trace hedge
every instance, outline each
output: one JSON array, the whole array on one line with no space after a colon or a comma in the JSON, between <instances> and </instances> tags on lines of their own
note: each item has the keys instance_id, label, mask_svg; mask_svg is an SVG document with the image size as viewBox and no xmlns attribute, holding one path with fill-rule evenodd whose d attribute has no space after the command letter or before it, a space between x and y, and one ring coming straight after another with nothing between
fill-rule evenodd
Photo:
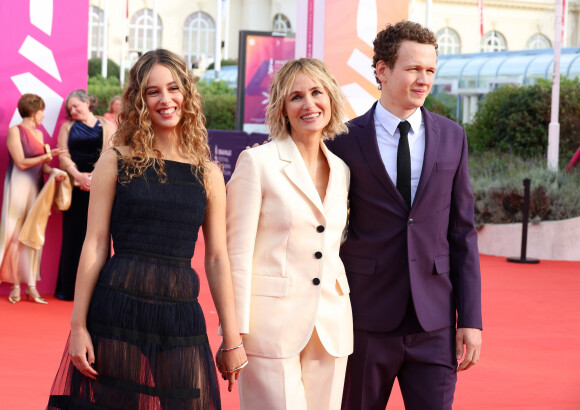
<instances>
[{"instance_id":1,"label":"hedge","mask_svg":"<svg viewBox=\"0 0 580 410\"><path fill-rule=\"evenodd\" d=\"M515 154L490 151L485 153L473 154L469 157L470 176L474 198L475 223L478 227L488 223L513 223L522 221L522 206L524 198L524 191L523 180L528 177L531 181L530 188L530 220L535 223L544 220L560 220L580 216L580 171L576 170L565 174L562 170L556 173L546 169L546 160L541 157L525 160Z\"/></svg>"},{"instance_id":2,"label":"hedge","mask_svg":"<svg viewBox=\"0 0 580 410\"><path fill-rule=\"evenodd\" d=\"M486 95L481 102L473 122L465 126L469 140L469 144L471 152L484 152L491 149L503 152L510 152L525 159L543 155L547 152L548 131L551 115L551 83L542 79L537 84L529 86L505 85ZM559 120L560 124L560 141L559 146L560 162L564 164L569 160L580 144L580 80L562 78L560 88Z\"/></svg>"},{"instance_id":3,"label":"hedge","mask_svg":"<svg viewBox=\"0 0 580 410\"><path fill-rule=\"evenodd\" d=\"M98 104L94 111L95 115L101 115L107 111L111 99L116 95L122 95L124 89L120 86L118 78L113 77L109 77L106 79L99 75L93 77L89 77L88 82L88 93L97 98Z\"/></svg>"}]
</instances>

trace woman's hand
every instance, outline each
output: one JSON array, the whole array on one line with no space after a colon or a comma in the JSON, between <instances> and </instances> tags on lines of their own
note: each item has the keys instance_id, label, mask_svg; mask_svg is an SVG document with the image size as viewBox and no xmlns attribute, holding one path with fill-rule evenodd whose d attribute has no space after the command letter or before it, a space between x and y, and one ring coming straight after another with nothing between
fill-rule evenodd
<instances>
[{"instance_id":1,"label":"woman's hand","mask_svg":"<svg viewBox=\"0 0 580 410\"><path fill-rule=\"evenodd\" d=\"M238 378L241 371L248 363L244 348L241 346L238 348L227 350L223 350L223 341L216 354L216 365L224 380L228 380L228 391L231 392L235 383Z\"/></svg>"},{"instance_id":2,"label":"woman's hand","mask_svg":"<svg viewBox=\"0 0 580 410\"><path fill-rule=\"evenodd\" d=\"M69 355L74 366L84 375L94 380L98 378L98 374L93 367L95 361L94 350L91 338L87 329L83 328L84 329L75 330L71 331L69 350Z\"/></svg>"},{"instance_id":3,"label":"woman's hand","mask_svg":"<svg viewBox=\"0 0 580 410\"><path fill-rule=\"evenodd\" d=\"M55 157L65 153L69 151L68 150L63 148L53 148L50 153L52 157Z\"/></svg>"},{"instance_id":4,"label":"woman's hand","mask_svg":"<svg viewBox=\"0 0 580 410\"><path fill-rule=\"evenodd\" d=\"M75 176L75 180L79 185L80 189L86 191L90 191L91 187L91 183L92 173L80 172L78 176Z\"/></svg>"},{"instance_id":5,"label":"woman's hand","mask_svg":"<svg viewBox=\"0 0 580 410\"><path fill-rule=\"evenodd\" d=\"M67 173L59 169L53 168L52 171L55 175L55 180L57 181L61 181L65 179L67 175Z\"/></svg>"}]
</instances>

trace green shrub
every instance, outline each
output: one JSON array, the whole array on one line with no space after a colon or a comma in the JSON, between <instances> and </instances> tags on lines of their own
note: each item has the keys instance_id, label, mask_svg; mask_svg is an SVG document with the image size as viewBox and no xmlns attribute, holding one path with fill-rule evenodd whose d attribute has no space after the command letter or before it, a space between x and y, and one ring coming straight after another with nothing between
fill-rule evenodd
<instances>
[{"instance_id":1,"label":"green shrub","mask_svg":"<svg viewBox=\"0 0 580 410\"><path fill-rule=\"evenodd\" d=\"M221 66L230 66L237 65L238 63L238 61L234 59L228 59L224 60L221 60ZM215 64L213 62L208 65L207 70L212 69L214 69Z\"/></svg>"},{"instance_id":2,"label":"green shrub","mask_svg":"<svg viewBox=\"0 0 580 410\"><path fill-rule=\"evenodd\" d=\"M428 110L437 114L441 115L454 121L457 121L457 117L455 116L455 112L446 104L439 98L429 94L426 99L424 105Z\"/></svg>"},{"instance_id":3,"label":"green shrub","mask_svg":"<svg viewBox=\"0 0 580 410\"><path fill-rule=\"evenodd\" d=\"M211 129L216 129L233 130L235 126L236 95L232 94L221 94L217 95L209 94L202 94L202 106L204 114L206 118L206 128Z\"/></svg>"},{"instance_id":4,"label":"green shrub","mask_svg":"<svg viewBox=\"0 0 580 410\"><path fill-rule=\"evenodd\" d=\"M116 95L122 95L124 89L120 86L118 78L113 77L109 77L106 79L99 75L93 77L89 77L88 82L88 87L87 92L97 98L98 104L94 111L95 115L103 115L108 109L110 100Z\"/></svg>"},{"instance_id":5,"label":"green shrub","mask_svg":"<svg viewBox=\"0 0 580 410\"><path fill-rule=\"evenodd\" d=\"M226 81L221 80L208 82L205 80L197 81L196 85L199 92L203 95L213 95L230 94L234 94L234 89L228 86Z\"/></svg>"},{"instance_id":6,"label":"green shrub","mask_svg":"<svg viewBox=\"0 0 580 410\"><path fill-rule=\"evenodd\" d=\"M88 66L88 73L89 77L95 77L101 74L101 66L102 58L93 58L89 59ZM114 77L120 79L120 66L110 59L107 59L107 77Z\"/></svg>"},{"instance_id":7,"label":"green shrub","mask_svg":"<svg viewBox=\"0 0 580 410\"><path fill-rule=\"evenodd\" d=\"M568 173L547 171L545 159L537 157L533 159L525 160L513 154L490 152L473 155L469 159L471 181L475 204L475 222L478 227L486 223L508 223L521 222L523 218L522 207L524 196L523 180L528 177L531 181L529 217L532 222L538 222L544 220L560 220L580 216L580 172L576 171Z\"/></svg>"},{"instance_id":8,"label":"green shrub","mask_svg":"<svg viewBox=\"0 0 580 410\"><path fill-rule=\"evenodd\" d=\"M469 140L470 150L477 153L492 149L504 152L511 152L523 158L532 158L547 153L548 131L551 115L551 83L543 80L532 86L505 85L492 92L488 93L482 100L473 122L465 126ZM562 78L560 88L559 120L560 124L560 141L559 145L560 163L567 163L580 144L580 80Z\"/></svg>"}]
</instances>

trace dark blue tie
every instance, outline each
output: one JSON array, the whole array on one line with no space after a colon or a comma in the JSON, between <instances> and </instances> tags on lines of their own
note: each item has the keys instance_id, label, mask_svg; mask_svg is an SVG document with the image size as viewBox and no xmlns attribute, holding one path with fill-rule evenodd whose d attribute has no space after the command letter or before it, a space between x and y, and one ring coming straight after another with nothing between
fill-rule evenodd
<instances>
[{"instance_id":1,"label":"dark blue tie","mask_svg":"<svg viewBox=\"0 0 580 410\"><path fill-rule=\"evenodd\" d=\"M411 165L410 152L408 138L408 133L410 129L410 124L406 120L399 123L398 128L400 132L400 136L397 153L397 177L396 186L409 208L411 208Z\"/></svg>"}]
</instances>

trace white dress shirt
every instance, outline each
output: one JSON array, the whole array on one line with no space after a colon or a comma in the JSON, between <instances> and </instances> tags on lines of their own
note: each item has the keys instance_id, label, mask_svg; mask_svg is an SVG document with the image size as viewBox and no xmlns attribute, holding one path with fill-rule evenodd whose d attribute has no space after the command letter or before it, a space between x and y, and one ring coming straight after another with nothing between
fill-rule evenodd
<instances>
[{"instance_id":1,"label":"white dress shirt","mask_svg":"<svg viewBox=\"0 0 580 410\"><path fill-rule=\"evenodd\" d=\"M378 147L385 168L394 185L396 186L397 176L397 153L400 136L398 125L401 121L408 121L411 127L408 136L409 145L411 160L411 203L413 203L421 174L425 150L425 128L420 109L416 109L412 115L405 119L400 119L395 116L385 109L379 101L376 106L374 118Z\"/></svg>"}]
</instances>

